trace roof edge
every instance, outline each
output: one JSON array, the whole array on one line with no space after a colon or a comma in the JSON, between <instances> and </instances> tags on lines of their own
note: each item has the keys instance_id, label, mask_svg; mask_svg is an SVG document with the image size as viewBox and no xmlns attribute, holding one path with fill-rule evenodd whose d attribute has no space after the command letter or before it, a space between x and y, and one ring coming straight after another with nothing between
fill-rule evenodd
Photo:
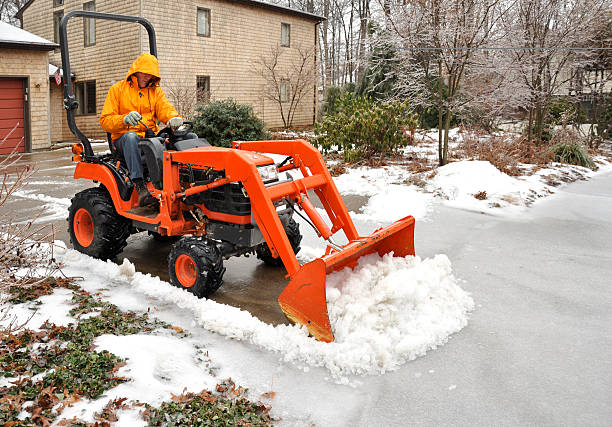
<instances>
[{"instance_id":1,"label":"roof edge","mask_svg":"<svg viewBox=\"0 0 612 427\"><path fill-rule=\"evenodd\" d=\"M237 3L249 6L259 7L265 9L278 11L312 20L318 23L324 21L325 18L316 14L295 9L279 5L256 0L221 0L233 3ZM23 13L31 4L35 0L28 0L17 12L14 16L22 21Z\"/></svg>"},{"instance_id":2,"label":"roof edge","mask_svg":"<svg viewBox=\"0 0 612 427\"><path fill-rule=\"evenodd\" d=\"M43 43L25 42L21 42L0 40L0 48L18 49L39 50L43 50L50 51L60 47L55 43Z\"/></svg>"}]
</instances>

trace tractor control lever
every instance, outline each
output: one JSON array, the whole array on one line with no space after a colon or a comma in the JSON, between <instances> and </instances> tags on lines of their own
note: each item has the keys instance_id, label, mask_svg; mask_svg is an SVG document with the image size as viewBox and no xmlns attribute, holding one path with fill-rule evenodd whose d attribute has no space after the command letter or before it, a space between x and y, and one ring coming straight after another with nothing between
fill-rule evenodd
<instances>
[{"instance_id":1,"label":"tractor control lever","mask_svg":"<svg viewBox=\"0 0 612 427\"><path fill-rule=\"evenodd\" d=\"M142 120L138 120L138 122L144 126L146 128L145 135L146 138L151 138L155 137L155 132L146 125Z\"/></svg>"}]
</instances>

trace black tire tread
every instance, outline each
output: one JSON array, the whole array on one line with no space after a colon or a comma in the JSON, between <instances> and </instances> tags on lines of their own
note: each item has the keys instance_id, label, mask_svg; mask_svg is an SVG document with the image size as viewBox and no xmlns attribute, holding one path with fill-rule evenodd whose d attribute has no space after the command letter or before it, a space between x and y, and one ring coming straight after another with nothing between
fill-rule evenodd
<instances>
[{"instance_id":1,"label":"black tire tread","mask_svg":"<svg viewBox=\"0 0 612 427\"><path fill-rule=\"evenodd\" d=\"M68 225L68 231L70 236L70 240L74 248L83 253L102 260L113 259L124 249L127 244L127 239L130 234L130 221L117 213L111 198L106 189L102 187L92 187L78 193L72 198L69 210ZM90 246L86 247L82 247L78 242L74 234L73 225L74 215L79 208L86 208L91 215L94 223L94 239Z\"/></svg>"},{"instance_id":2,"label":"black tire tread","mask_svg":"<svg viewBox=\"0 0 612 427\"><path fill-rule=\"evenodd\" d=\"M287 236L295 254L296 254L301 250L300 244L303 237L300 232L299 225L293 218L290 218L285 225L285 229ZM283 265L283 263L280 257L273 257L267 243L263 243L257 247L256 251L257 255L257 258L261 260L268 265L275 267L279 267Z\"/></svg>"},{"instance_id":3,"label":"black tire tread","mask_svg":"<svg viewBox=\"0 0 612 427\"><path fill-rule=\"evenodd\" d=\"M213 244L204 239L197 237L183 237L173 245L168 258L169 274L171 279L171 283L175 286L187 290L200 298L206 298L212 295L221 285L223 281L223 276L226 270L223 266L223 258L220 250ZM201 274L192 287L188 288L183 287L176 276L174 263L180 254L187 254L195 261L199 272L206 271L205 277Z\"/></svg>"}]
</instances>

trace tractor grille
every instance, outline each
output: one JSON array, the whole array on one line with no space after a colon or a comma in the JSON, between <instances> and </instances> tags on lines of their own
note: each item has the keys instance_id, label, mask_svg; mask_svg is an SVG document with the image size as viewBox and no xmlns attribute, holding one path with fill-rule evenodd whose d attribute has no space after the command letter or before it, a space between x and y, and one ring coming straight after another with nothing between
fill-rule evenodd
<instances>
[{"instance_id":1,"label":"tractor grille","mask_svg":"<svg viewBox=\"0 0 612 427\"><path fill-rule=\"evenodd\" d=\"M214 212L242 216L251 216L251 204L249 198L246 197L241 183L231 183L211 189L201 193L190 196L185 199L185 203L195 205L203 205L209 210ZM217 179L225 177L224 171L220 171L197 169L193 168L188 165L179 166L179 175L180 179L183 184L202 185L207 184Z\"/></svg>"}]
</instances>

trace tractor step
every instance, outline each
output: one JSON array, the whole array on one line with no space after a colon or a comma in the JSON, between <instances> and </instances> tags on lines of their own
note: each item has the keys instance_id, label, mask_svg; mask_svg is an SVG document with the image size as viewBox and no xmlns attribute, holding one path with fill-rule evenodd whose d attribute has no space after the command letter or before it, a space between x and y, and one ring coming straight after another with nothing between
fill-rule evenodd
<instances>
[{"instance_id":1,"label":"tractor step","mask_svg":"<svg viewBox=\"0 0 612 427\"><path fill-rule=\"evenodd\" d=\"M157 217L159 214L159 209L151 206L147 206L143 207L138 206L126 212L128 212L128 213L140 216L147 217L152 219Z\"/></svg>"}]
</instances>

